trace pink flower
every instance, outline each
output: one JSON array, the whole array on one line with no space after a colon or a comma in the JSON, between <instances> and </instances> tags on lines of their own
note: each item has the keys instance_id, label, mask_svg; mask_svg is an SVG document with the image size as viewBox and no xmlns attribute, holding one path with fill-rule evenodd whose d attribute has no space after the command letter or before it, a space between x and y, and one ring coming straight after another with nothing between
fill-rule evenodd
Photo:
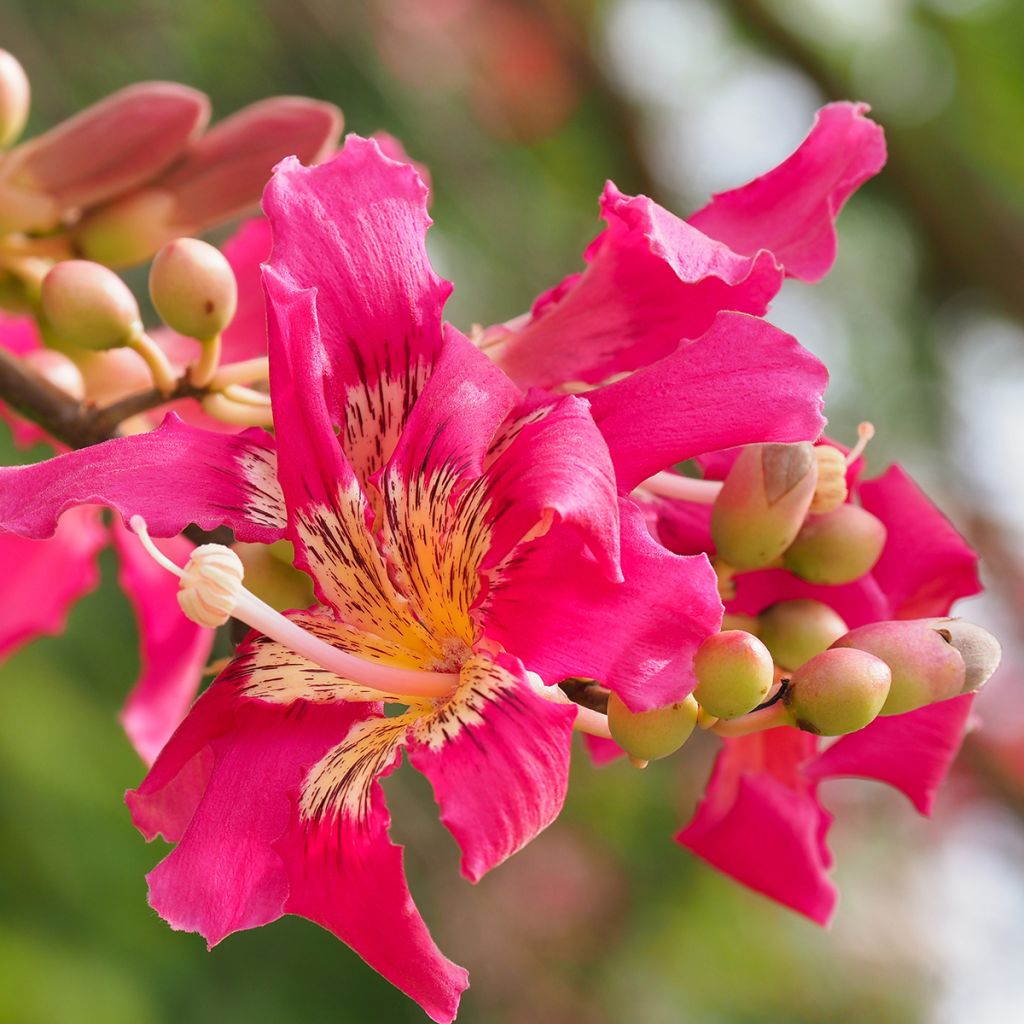
<instances>
[{"instance_id":1,"label":"pink flower","mask_svg":"<svg viewBox=\"0 0 1024 1024\"><path fill-rule=\"evenodd\" d=\"M228 668L195 705L129 801L135 821L148 838L160 833L178 846L150 875L151 903L174 927L202 932L213 945L228 934L293 912L322 923L439 1020L452 1020L467 976L438 951L410 899L378 780L396 767L403 751L432 784L443 820L462 848L462 872L474 881L527 842L558 814L566 790L571 728L588 717L553 685L570 674L596 676L636 709L679 701L692 687L692 653L720 623L721 606L706 556L674 556L654 541L636 507L619 489L683 457L765 436L803 437L819 431L823 369L790 339L757 320L718 318L703 342L667 352L661 381L643 373L585 398L523 391L440 316L451 287L435 275L425 255L426 194L412 167L384 158L375 143L351 137L336 160L314 169L283 163L264 197L275 245L266 271L275 439L257 429L232 437L189 426L172 415L161 428L24 468L0 470L0 524L23 535L46 535L66 507L97 501L146 520L155 536L171 536L188 523L231 526L239 539L267 543L286 535L315 584L319 605L288 616L302 630L357 659L348 679L267 636L251 635ZM729 324L764 349L766 372L760 379L723 342ZM767 381L792 395L784 415L758 397ZM670 393L697 372L703 381L691 401L670 402ZM652 454L638 443L643 423L658 439ZM406 711L385 717L384 702L404 704Z\"/></svg>"}]
</instances>

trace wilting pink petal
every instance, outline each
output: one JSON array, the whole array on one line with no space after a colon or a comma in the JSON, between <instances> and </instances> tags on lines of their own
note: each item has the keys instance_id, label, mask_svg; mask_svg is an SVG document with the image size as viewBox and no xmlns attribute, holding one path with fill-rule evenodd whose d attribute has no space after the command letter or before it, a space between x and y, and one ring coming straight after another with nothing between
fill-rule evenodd
<instances>
[{"instance_id":1,"label":"wilting pink petal","mask_svg":"<svg viewBox=\"0 0 1024 1024\"><path fill-rule=\"evenodd\" d=\"M192 146L182 159L156 184L175 196L175 222L197 231L243 212L258 201L275 165L288 156L303 162L316 162L332 150L339 138L343 124L341 112L331 104L302 97L274 97L250 105L219 122Z\"/></svg>"},{"instance_id":2,"label":"wilting pink petal","mask_svg":"<svg viewBox=\"0 0 1024 1024\"><path fill-rule=\"evenodd\" d=\"M593 763L599 767L609 764L624 756L625 752L612 739L585 734L584 739L585 747Z\"/></svg>"},{"instance_id":3,"label":"wilting pink petal","mask_svg":"<svg viewBox=\"0 0 1024 1024\"><path fill-rule=\"evenodd\" d=\"M825 424L821 412L828 376L824 366L788 335L759 318L737 313L718 313L709 330L698 339L678 345L673 352L620 381L587 393L597 422L612 452L620 487L625 493L654 473L702 453L757 442L815 440Z\"/></svg>"},{"instance_id":4,"label":"wilting pink petal","mask_svg":"<svg viewBox=\"0 0 1024 1024\"><path fill-rule=\"evenodd\" d=\"M196 695L213 645L214 631L197 626L182 613L177 600L178 580L155 563L131 532L115 520L113 537L120 561L119 582L134 607L139 630L141 673L121 712L121 721L130 740L144 762L150 765L183 718ZM156 542L161 551L178 564L185 565L194 546L182 536Z\"/></svg>"},{"instance_id":5,"label":"wilting pink petal","mask_svg":"<svg viewBox=\"0 0 1024 1024\"><path fill-rule=\"evenodd\" d=\"M822 924L827 924L836 903L836 892L827 875L832 862L824 840L832 818L816 799L814 784L805 779L802 768L816 748L816 738L786 727L744 737L726 740L693 821L677 837L677 841L715 867L747 886Z\"/></svg>"},{"instance_id":6,"label":"wilting pink petal","mask_svg":"<svg viewBox=\"0 0 1024 1024\"><path fill-rule=\"evenodd\" d=\"M115 439L35 464L19 467L0 467L0 527L27 537L44 538L52 535L62 512L76 505L103 504L117 509L126 519L135 514L144 516L154 536L174 536L191 522L206 530L228 524L240 539L268 543L281 537L284 528L283 503L275 475L275 454L271 437L255 427L236 435L215 434L189 427L172 412L157 431Z\"/></svg>"},{"instance_id":7,"label":"wilting pink petal","mask_svg":"<svg viewBox=\"0 0 1024 1024\"><path fill-rule=\"evenodd\" d=\"M238 287L238 304L234 318L222 336L222 364L228 364L266 355L267 348L265 303L261 280L260 266L269 256L271 249L271 230L268 222L261 218L253 218L244 222L221 248L234 272Z\"/></svg>"},{"instance_id":8,"label":"wilting pink petal","mask_svg":"<svg viewBox=\"0 0 1024 1024\"><path fill-rule=\"evenodd\" d=\"M840 738L806 766L805 773L812 781L842 776L853 776L878 780L902 791L922 815L930 814L939 788L946 776L961 746L975 694L966 695L941 701L901 715L879 717L862 730Z\"/></svg>"},{"instance_id":9,"label":"wilting pink petal","mask_svg":"<svg viewBox=\"0 0 1024 1024\"><path fill-rule=\"evenodd\" d=\"M886 546L872 574L887 595L896 618L913 618L948 614L953 601L979 592L981 588L977 574L977 556L952 525L899 466L893 465L881 477L860 483L859 496L864 507L882 520L887 528Z\"/></svg>"},{"instance_id":10,"label":"wilting pink petal","mask_svg":"<svg viewBox=\"0 0 1024 1024\"><path fill-rule=\"evenodd\" d=\"M768 252L748 258L705 236L646 197L627 198L609 183L602 199L602 212L609 225L584 254L589 266L537 300L531 318L487 350L517 383L551 388L572 380L598 383L615 374L654 362L674 351L681 340L703 336L722 309L762 315L781 284L782 275Z\"/></svg>"},{"instance_id":11,"label":"wilting pink petal","mask_svg":"<svg viewBox=\"0 0 1024 1024\"><path fill-rule=\"evenodd\" d=\"M565 546L579 543L556 527L546 536L519 551L514 564L496 584L481 613L486 619L488 632L550 684L568 677L596 678L612 689L634 710L650 709L680 700L695 686L691 662L697 647L720 626L722 610L713 570L704 555L687 558L670 554L649 535L643 516L631 501L620 502L622 584L609 581L595 561L578 559L573 574L563 572Z\"/></svg>"},{"instance_id":12,"label":"wilting pink petal","mask_svg":"<svg viewBox=\"0 0 1024 1024\"><path fill-rule=\"evenodd\" d=\"M479 659L463 667L461 692L455 698L469 707L462 711L454 703L452 716L422 733L414 729L409 750L409 761L431 781L445 826L453 833L463 852L462 873L474 882L530 841L559 815L567 791L574 707L548 701L532 692L521 665L505 655L494 661Z\"/></svg>"},{"instance_id":13,"label":"wilting pink petal","mask_svg":"<svg viewBox=\"0 0 1024 1024\"><path fill-rule=\"evenodd\" d=\"M71 511L62 519L53 536L45 540L32 540L0 530L0 563L3 567L3 584L0 588L0 657L5 656L22 644L42 635L59 634L64 628L69 610L78 599L95 587L99 579L97 556L107 540L107 532L101 523L99 509L82 508Z\"/></svg>"},{"instance_id":14,"label":"wilting pink petal","mask_svg":"<svg viewBox=\"0 0 1024 1024\"><path fill-rule=\"evenodd\" d=\"M887 157L883 129L864 116L869 108L863 104L840 102L821 108L810 133L797 150L779 166L742 187L716 195L708 205L689 218L689 223L738 252L749 256L768 249L791 276L813 282L823 277L833 265L836 251L835 220L850 194L882 168Z\"/></svg>"},{"instance_id":15,"label":"wilting pink petal","mask_svg":"<svg viewBox=\"0 0 1024 1024\"><path fill-rule=\"evenodd\" d=\"M144 82L121 89L42 135L19 146L7 158L16 168L12 179L16 184L37 189L55 198L61 209L94 205L152 179L182 153L192 139L201 132L209 117L209 101L204 94L180 84L167 82Z\"/></svg>"}]
</instances>

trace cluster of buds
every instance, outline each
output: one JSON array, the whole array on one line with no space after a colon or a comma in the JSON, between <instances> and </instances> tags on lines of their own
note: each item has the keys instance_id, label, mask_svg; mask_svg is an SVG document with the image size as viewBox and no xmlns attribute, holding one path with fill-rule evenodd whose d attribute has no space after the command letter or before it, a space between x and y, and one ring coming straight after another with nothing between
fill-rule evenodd
<instances>
[{"instance_id":1,"label":"cluster of buds","mask_svg":"<svg viewBox=\"0 0 1024 1024\"><path fill-rule=\"evenodd\" d=\"M34 369L77 400L98 400L100 395L122 395L140 384L137 358L96 360L91 353L130 348L141 356L157 389L167 396L182 382L160 344L145 332L136 299L114 270L155 258L150 277L151 298L159 315L174 332L199 341L202 354L183 380L193 387L214 392L203 402L212 414L237 423L268 422L267 397L244 386L265 376L265 367L248 368L215 387L222 332L231 322L237 300L233 271L219 251L193 237L256 206L275 163L292 154L307 163L319 161L335 149L343 122L335 106L306 98L280 97L254 103L207 130L211 106L205 94L175 83L149 82L126 87L38 136L18 143L28 117L31 90L26 74L14 56L0 50L0 148L0 243L0 309L34 315L47 350L28 359Z\"/></svg>"}]
</instances>

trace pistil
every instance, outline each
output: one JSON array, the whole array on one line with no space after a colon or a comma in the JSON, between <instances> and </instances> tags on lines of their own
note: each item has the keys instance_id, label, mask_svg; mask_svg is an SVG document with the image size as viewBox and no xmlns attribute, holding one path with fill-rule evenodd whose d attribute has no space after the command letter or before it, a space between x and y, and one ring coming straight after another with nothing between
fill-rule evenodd
<instances>
[{"instance_id":1,"label":"pistil","mask_svg":"<svg viewBox=\"0 0 1024 1024\"><path fill-rule=\"evenodd\" d=\"M708 480L688 477L672 472L662 471L644 481L637 490L645 491L659 496L708 505L714 504L723 486L721 481Z\"/></svg>"}]
</instances>

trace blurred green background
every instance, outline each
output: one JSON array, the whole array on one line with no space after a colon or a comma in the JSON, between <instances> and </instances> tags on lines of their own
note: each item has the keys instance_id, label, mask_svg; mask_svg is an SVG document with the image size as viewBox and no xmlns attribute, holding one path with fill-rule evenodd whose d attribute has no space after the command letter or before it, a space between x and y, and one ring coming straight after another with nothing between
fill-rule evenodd
<instances>
[{"instance_id":1,"label":"blurred green background","mask_svg":"<svg viewBox=\"0 0 1024 1024\"><path fill-rule=\"evenodd\" d=\"M1024 485L1017 445L1024 434L1024 132L1024 7L1015 0L611 0L602 4L548 0L2 0L0 44L23 60L34 85L31 131L39 131L114 89L141 78L174 78L208 91L220 116L263 96L296 92L336 101L354 132L392 131L431 170L434 190L432 252L439 270L457 284L448 315L462 328L509 318L578 263L596 229L597 197L606 177L682 213L780 161L805 135L817 106L831 98L867 99L890 134L890 168L854 199L840 220L840 261L822 286L787 285L771 316L829 362L831 433L848 441L861 418L880 428L870 454L874 471L898 453L990 558L991 597L973 603L971 614L1007 638L1009 665L980 707L1001 750L1024 749L1014 670L1021 626ZM458 878L456 847L437 822L428 787L406 770L387 784L399 839L407 843L413 890L443 949L472 972L460 1020L501 1024L931 1022L985 1024L1018 1020L1024 995L1018 964L1024 933L1020 786L1008 761L977 742L932 823L918 821L904 802L865 783L829 784L825 799L842 814L833 834L843 898L836 925L826 933L723 879L671 842L707 777L711 743L638 773L622 765L594 771L579 751L567 813L529 848L474 889ZM114 717L137 668L135 629L107 558L102 587L76 608L65 635L24 649L0 670L0 1024L120 1024L420 1021L423 1014L329 935L296 918L229 939L211 955L197 936L173 934L146 905L144 874L164 853L134 832L120 798L143 774ZM3 439L3 462L26 458Z\"/></svg>"}]
</instances>

